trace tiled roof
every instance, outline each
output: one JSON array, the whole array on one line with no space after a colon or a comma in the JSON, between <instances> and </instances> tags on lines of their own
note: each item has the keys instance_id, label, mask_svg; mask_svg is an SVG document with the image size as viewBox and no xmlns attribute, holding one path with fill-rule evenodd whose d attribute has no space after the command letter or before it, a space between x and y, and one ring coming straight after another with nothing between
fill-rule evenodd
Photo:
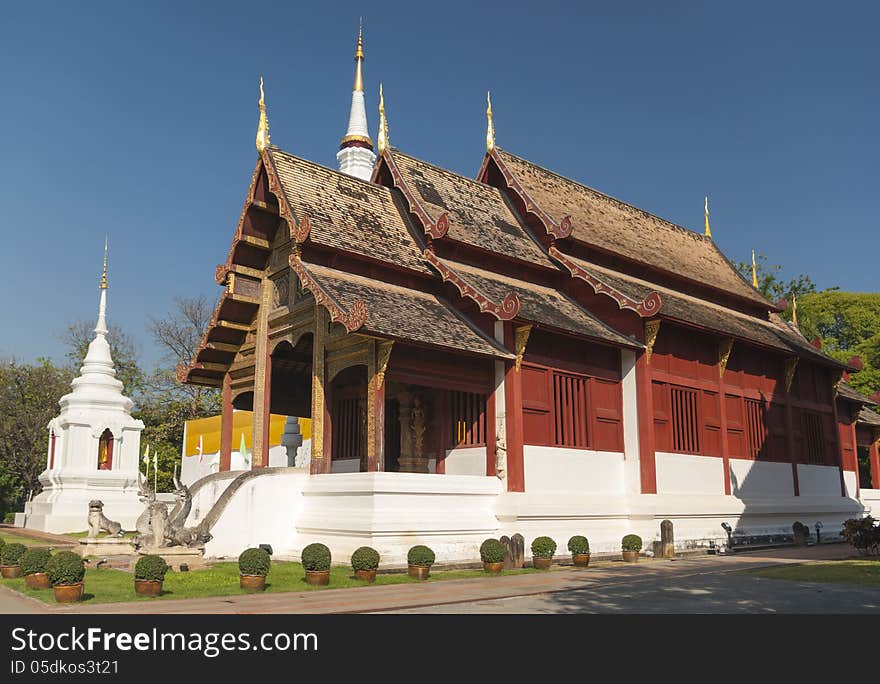
<instances>
[{"instance_id":1,"label":"tiled roof","mask_svg":"<svg viewBox=\"0 0 880 684\"><path fill-rule=\"evenodd\" d=\"M845 382L841 382L838 387L838 395L842 398L856 403L860 403L866 405L874 405L875 403L871 398L861 393Z\"/></svg>"},{"instance_id":2,"label":"tiled roof","mask_svg":"<svg viewBox=\"0 0 880 684\"><path fill-rule=\"evenodd\" d=\"M624 258L770 308L771 304L740 275L710 239L646 212L504 151L497 150L497 154L526 192L557 224L570 215L573 230L571 238Z\"/></svg>"},{"instance_id":3,"label":"tiled roof","mask_svg":"<svg viewBox=\"0 0 880 684\"><path fill-rule=\"evenodd\" d=\"M449 261L444 262L469 283L491 299L500 300L510 293L515 293L519 298L521 306L517 317L523 320L586 336L613 344L636 348L643 346L638 342L609 327L564 294L556 290L508 277L499 275L474 267Z\"/></svg>"},{"instance_id":4,"label":"tiled roof","mask_svg":"<svg viewBox=\"0 0 880 684\"><path fill-rule=\"evenodd\" d=\"M532 263L549 268L556 268L536 241L521 224L501 192L493 187L440 168L394 150L390 153L407 186L418 201L435 222L445 213L450 221L446 237L511 258Z\"/></svg>"},{"instance_id":5,"label":"tiled roof","mask_svg":"<svg viewBox=\"0 0 880 684\"><path fill-rule=\"evenodd\" d=\"M325 245L423 273L431 273L422 259L422 248L415 242L403 217L405 213L397 202L388 188L366 182L294 156L275 148L269 148L269 154L287 199L297 220L308 214L311 226L310 241Z\"/></svg>"},{"instance_id":6,"label":"tiled roof","mask_svg":"<svg viewBox=\"0 0 880 684\"><path fill-rule=\"evenodd\" d=\"M359 300L366 304L366 318L363 326L358 332L372 333L379 336L496 357L512 358L511 354L481 332L453 309L449 303L434 295L394 285L314 264L303 263L311 277L341 306L351 311Z\"/></svg>"},{"instance_id":7,"label":"tiled roof","mask_svg":"<svg viewBox=\"0 0 880 684\"><path fill-rule=\"evenodd\" d=\"M869 425L873 427L880 427L880 414L866 407L861 409L858 418L856 422Z\"/></svg>"}]
</instances>

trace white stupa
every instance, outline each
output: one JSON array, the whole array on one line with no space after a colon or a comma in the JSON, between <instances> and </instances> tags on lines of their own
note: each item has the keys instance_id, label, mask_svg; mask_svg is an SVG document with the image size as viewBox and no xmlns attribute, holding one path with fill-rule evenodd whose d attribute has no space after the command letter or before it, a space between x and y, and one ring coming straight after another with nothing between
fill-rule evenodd
<instances>
[{"instance_id":1,"label":"white stupa","mask_svg":"<svg viewBox=\"0 0 880 684\"><path fill-rule=\"evenodd\" d=\"M61 413L49 423L49 445L46 470L38 477L44 490L28 504L21 523L27 528L57 533L87 530L88 502L94 499L103 500L105 516L121 523L124 529L131 530L145 505L138 500L138 483L140 436L145 424L131 416L132 400L123 395L123 383L117 379L110 348L106 338L107 254L105 245L104 267L100 285L100 300L97 326L79 375L72 383L72 392L59 399Z\"/></svg>"},{"instance_id":2,"label":"white stupa","mask_svg":"<svg viewBox=\"0 0 880 684\"><path fill-rule=\"evenodd\" d=\"M376 160L376 155L373 151L373 145L368 130L365 103L362 64L364 59L363 44L363 28L361 24L355 55L356 69L347 131L341 141L340 148L337 154L338 167L341 172L357 177L363 180L370 180Z\"/></svg>"}]
</instances>

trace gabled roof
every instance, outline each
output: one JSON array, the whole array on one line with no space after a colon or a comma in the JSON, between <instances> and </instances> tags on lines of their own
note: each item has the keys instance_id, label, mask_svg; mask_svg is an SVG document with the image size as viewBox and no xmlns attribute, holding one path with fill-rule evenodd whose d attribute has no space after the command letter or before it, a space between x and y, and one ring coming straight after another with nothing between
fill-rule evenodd
<instances>
[{"instance_id":1,"label":"gabled roof","mask_svg":"<svg viewBox=\"0 0 880 684\"><path fill-rule=\"evenodd\" d=\"M536 164L496 148L491 155L504 165L535 204L559 226L570 227L572 239L624 259L771 309L776 308L769 302L739 274L711 239L670 222L548 170Z\"/></svg>"},{"instance_id":2,"label":"gabled roof","mask_svg":"<svg viewBox=\"0 0 880 684\"><path fill-rule=\"evenodd\" d=\"M853 403L857 403L868 406L876 405L873 399L861 393L850 385L845 382L841 382L838 387L838 397Z\"/></svg>"},{"instance_id":3,"label":"gabled roof","mask_svg":"<svg viewBox=\"0 0 880 684\"><path fill-rule=\"evenodd\" d=\"M333 299L331 305L339 306L343 313L341 322L345 323L345 314L363 311L362 317L353 324L358 332L435 347L445 348L500 358L514 358L511 354L469 322L442 298L416 290L386 283L311 263L301 262L311 283L306 281L304 285L309 289L320 288L320 292L314 292L317 300L323 294Z\"/></svg>"},{"instance_id":4,"label":"gabled roof","mask_svg":"<svg viewBox=\"0 0 880 684\"><path fill-rule=\"evenodd\" d=\"M298 222L308 215L310 227L308 239L315 243L385 262L392 265L425 274L432 273L422 260L422 249L415 241L404 218L405 211L400 207L388 188L367 182L300 158L276 148L268 148L267 153L276 173L286 200Z\"/></svg>"},{"instance_id":5,"label":"gabled roof","mask_svg":"<svg viewBox=\"0 0 880 684\"><path fill-rule=\"evenodd\" d=\"M387 150L382 158L389 158L400 175L405 187L400 189L420 205L434 226L439 224L445 228L445 237L490 252L550 269L557 269L536 240L521 223L504 196L497 188L438 167L395 150Z\"/></svg>"},{"instance_id":6,"label":"gabled roof","mask_svg":"<svg viewBox=\"0 0 880 684\"><path fill-rule=\"evenodd\" d=\"M857 422L863 424L876 428L880 428L880 414L867 407L863 407L858 415Z\"/></svg>"},{"instance_id":7,"label":"gabled roof","mask_svg":"<svg viewBox=\"0 0 880 684\"><path fill-rule=\"evenodd\" d=\"M479 268L449 261L444 261L468 282L491 299L501 300L512 292L518 297L520 304L517 318L524 321L581 335L600 341L631 348L640 348L644 345L615 330L598 319L567 296L557 290L489 272Z\"/></svg>"}]
</instances>

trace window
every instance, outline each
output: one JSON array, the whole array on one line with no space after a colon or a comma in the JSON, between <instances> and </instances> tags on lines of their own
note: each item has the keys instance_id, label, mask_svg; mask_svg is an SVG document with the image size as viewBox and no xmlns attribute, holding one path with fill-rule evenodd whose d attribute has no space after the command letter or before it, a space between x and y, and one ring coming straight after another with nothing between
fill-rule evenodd
<instances>
[{"instance_id":1,"label":"window","mask_svg":"<svg viewBox=\"0 0 880 684\"><path fill-rule=\"evenodd\" d=\"M360 397L347 397L336 397L332 417L332 445L333 459L362 459L365 440L365 412Z\"/></svg>"},{"instance_id":2,"label":"window","mask_svg":"<svg viewBox=\"0 0 880 684\"><path fill-rule=\"evenodd\" d=\"M765 406L762 402L751 399L744 399L747 431L748 447L748 456L753 459L757 459L767 455L767 449L765 448L767 437Z\"/></svg>"},{"instance_id":3,"label":"window","mask_svg":"<svg viewBox=\"0 0 880 684\"><path fill-rule=\"evenodd\" d=\"M569 374L553 373L553 401L555 422L554 429L554 442L555 446L576 447L588 447L588 412L587 408L588 378Z\"/></svg>"},{"instance_id":4,"label":"window","mask_svg":"<svg viewBox=\"0 0 880 684\"><path fill-rule=\"evenodd\" d=\"M679 387L670 387L672 426L672 444L674 452L695 453L700 453L699 423L697 410L698 398L696 390Z\"/></svg>"},{"instance_id":5,"label":"window","mask_svg":"<svg viewBox=\"0 0 880 684\"><path fill-rule=\"evenodd\" d=\"M55 458L56 442L56 436L53 429L50 432L50 442L49 465L50 470L54 469Z\"/></svg>"},{"instance_id":6,"label":"window","mask_svg":"<svg viewBox=\"0 0 880 684\"><path fill-rule=\"evenodd\" d=\"M98 458L98 470L112 470L113 446L113 436L109 429L105 429L101 436L99 441Z\"/></svg>"},{"instance_id":7,"label":"window","mask_svg":"<svg viewBox=\"0 0 880 684\"><path fill-rule=\"evenodd\" d=\"M807 464L818 465L824 465L826 461L824 454L825 446L825 441L822 426L821 416L817 413L810 411L802 411L802 420L803 450Z\"/></svg>"},{"instance_id":8,"label":"window","mask_svg":"<svg viewBox=\"0 0 880 684\"><path fill-rule=\"evenodd\" d=\"M452 431L450 443L454 446L481 446L486 444L486 409L487 395L483 394L457 391L449 392L451 424Z\"/></svg>"}]
</instances>

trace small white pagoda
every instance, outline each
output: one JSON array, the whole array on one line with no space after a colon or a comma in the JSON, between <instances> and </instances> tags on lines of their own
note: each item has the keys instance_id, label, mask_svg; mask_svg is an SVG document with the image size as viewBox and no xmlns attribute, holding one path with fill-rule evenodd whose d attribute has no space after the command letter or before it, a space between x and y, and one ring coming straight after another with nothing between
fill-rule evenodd
<instances>
[{"instance_id":1,"label":"small white pagoda","mask_svg":"<svg viewBox=\"0 0 880 684\"><path fill-rule=\"evenodd\" d=\"M107 257L105 244L104 266L100 284L100 300L97 326L79 375L72 383L72 392L59 399L61 413L48 424L49 440L46 469L39 477L43 490L26 507L23 524L27 528L56 533L76 532L87 530L88 503L95 499L103 501L105 516L122 524L124 530L133 530L136 519L145 508L138 498L138 483L140 436L145 424L131 416L132 400L123 395L123 383L117 379L109 345L106 339Z\"/></svg>"}]
</instances>

